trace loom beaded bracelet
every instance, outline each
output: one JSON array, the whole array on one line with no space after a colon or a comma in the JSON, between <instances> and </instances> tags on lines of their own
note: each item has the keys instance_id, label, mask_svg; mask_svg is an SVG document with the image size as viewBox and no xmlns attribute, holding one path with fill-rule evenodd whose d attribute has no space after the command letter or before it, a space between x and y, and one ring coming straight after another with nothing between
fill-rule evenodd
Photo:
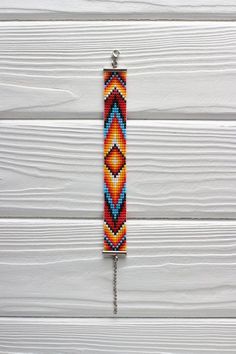
<instances>
[{"instance_id":1,"label":"loom beaded bracelet","mask_svg":"<svg viewBox=\"0 0 236 354\"><path fill-rule=\"evenodd\" d=\"M127 254L126 233L126 120L127 116L126 105L126 87L127 69L118 69L118 59L120 52L115 49L112 54L112 69L104 69L103 73L104 77L104 242L103 253L113 257L113 311L116 315L118 310L117 299L117 268L118 256Z\"/></svg>"}]
</instances>

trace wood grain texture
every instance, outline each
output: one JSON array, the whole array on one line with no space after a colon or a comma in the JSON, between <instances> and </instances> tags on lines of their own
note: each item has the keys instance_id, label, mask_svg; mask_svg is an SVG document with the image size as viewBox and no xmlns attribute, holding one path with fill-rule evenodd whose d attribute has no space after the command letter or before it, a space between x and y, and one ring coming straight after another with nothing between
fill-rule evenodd
<instances>
[{"instance_id":1,"label":"wood grain texture","mask_svg":"<svg viewBox=\"0 0 236 354\"><path fill-rule=\"evenodd\" d=\"M128 257L119 260L118 271L118 287L119 309L118 316L127 317L236 317L236 221L186 221L128 220ZM112 316L112 259L102 257L102 241L103 237L102 220L73 220L1 219L0 227L0 316L31 316L72 317L83 316L87 317Z\"/></svg>"},{"instance_id":2,"label":"wood grain texture","mask_svg":"<svg viewBox=\"0 0 236 354\"><path fill-rule=\"evenodd\" d=\"M91 20L104 19L108 20L119 19L123 20L132 19L189 19L193 20L200 19L224 19L228 20L236 18L236 12L235 1L231 0L226 0L222 1L218 0L196 0L191 2L184 0L152 0L148 1L140 0L136 0L132 1L128 0L116 0L112 1L98 0L87 0L73 1L59 0L55 1L45 0L38 1L34 0L24 0L23 2L19 0L0 0L0 20L54 20L63 19L84 20L88 19Z\"/></svg>"},{"instance_id":3,"label":"wood grain texture","mask_svg":"<svg viewBox=\"0 0 236 354\"><path fill-rule=\"evenodd\" d=\"M103 98L102 91L103 85L102 68L110 65L110 55L115 46L121 51L120 66L128 67L128 106L129 118L156 119L178 118L183 119L235 119L236 105L236 22L229 22L148 22L144 21L86 22L65 22L0 22L0 118L102 118L103 106Z\"/></svg>"},{"instance_id":4,"label":"wood grain texture","mask_svg":"<svg viewBox=\"0 0 236 354\"><path fill-rule=\"evenodd\" d=\"M128 126L128 150L127 154L128 176L128 218L236 218L236 122L207 121L192 122L182 121L129 121ZM75 120L36 121L14 121L6 120L0 122L0 217L67 217L102 218L103 212L103 121Z\"/></svg>"},{"instance_id":5,"label":"wood grain texture","mask_svg":"<svg viewBox=\"0 0 236 354\"><path fill-rule=\"evenodd\" d=\"M75 319L18 319L0 318L0 354L16 354L20 353L29 354L50 354L54 353L67 354L75 354L79 353L94 354L119 354L124 353L129 354L133 353L158 354L206 354L210 353L217 354L224 354L235 353L236 349L236 321L227 319L221 320L214 320L210 319L206 320L168 319L165 320L157 319Z\"/></svg>"}]
</instances>

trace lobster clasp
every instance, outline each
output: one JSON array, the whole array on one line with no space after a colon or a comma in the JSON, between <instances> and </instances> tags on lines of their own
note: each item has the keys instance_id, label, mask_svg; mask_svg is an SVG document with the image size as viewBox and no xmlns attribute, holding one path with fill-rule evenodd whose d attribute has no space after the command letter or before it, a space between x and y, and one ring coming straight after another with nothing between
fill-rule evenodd
<instances>
[{"instance_id":1,"label":"lobster clasp","mask_svg":"<svg viewBox=\"0 0 236 354\"><path fill-rule=\"evenodd\" d=\"M112 61L112 66L113 68L117 68L118 64L118 59L120 54L119 50L115 49L112 53L111 57Z\"/></svg>"}]
</instances>

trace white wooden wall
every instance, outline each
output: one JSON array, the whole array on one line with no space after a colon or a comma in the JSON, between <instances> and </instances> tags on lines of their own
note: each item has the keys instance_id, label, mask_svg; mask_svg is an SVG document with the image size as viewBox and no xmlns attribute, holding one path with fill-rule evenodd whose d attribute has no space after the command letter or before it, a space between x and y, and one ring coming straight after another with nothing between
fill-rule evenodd
<instances>
[{"instance_id":1,"label":"white wooden wall","mask_svg":"<svg viewBox=\"0 0 236 354\"><path fill-rule=\"evenodd\" d=\"M0 0L0 354L123 354L136 353L179 354L236 353L236 73L236 5L234 1L203 0L99 1ZM112 260L102 258L103 234L102 226L103 206L103 91L102 68L109 65L111 51L116 48L121 51L120 65L128 68L128 132L127 150L128 178L128 256L119 261L119 318L112 318Z\"/></svg>"}]
</instances>

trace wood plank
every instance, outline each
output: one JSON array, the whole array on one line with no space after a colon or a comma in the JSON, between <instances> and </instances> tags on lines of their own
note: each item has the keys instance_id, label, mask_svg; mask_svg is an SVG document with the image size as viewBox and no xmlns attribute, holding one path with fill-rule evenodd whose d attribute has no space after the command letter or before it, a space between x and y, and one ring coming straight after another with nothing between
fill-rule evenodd
<instances>
[{"instance_id":1,"label":"wood plank","mask_svg":"<svg viewBox=\"0 0 236 354\"><path fill-rule=\"evenodd\" d=\"M236 221L186 221L128 220L128 256L119 260L118 271L118 300L119 306L118 317L236 317ZM101 255L103 233L101 220L0 219L0 316L59 316L72 317L83 316L87 317L112 316L112 260Z\"/></svg>"},{"instance_id":2,"label":"wood plank","mask_svg":"<svg viewBox=\"0 0 236 354\"><path fill-rule=\"evenodd\" d=\"M77 22L64 22L0 22L0 95L1 99L0 118L102 118L103 106L102 90L103 86L102 72L103 66L110 66L110 53L116 46L121 52L120 66L128 67L128 103L129 119L194 119L235 119L236 107L236 22L157 22L153 21Z\"/></svg>"},{"instance_id":3,"label":"wood plank","mask_svg":"<svg viewBox=\"0 0 236 354\"><path fill-rule=\"evenodd\" d=\"M128 171L128 193L127 197L129 218L236 218L236 126L235 122L205 121L152 121L130 121L128 125L128 153L127 157ZM102 218L103 212L103 121L76 120L34 121L14 121L6 120L0 122L0 217L67 217Z\"/></svg>"},{"instance_id":4,"label":"wood plank","mask_svg":"<svg viewBox=\"0 0 236 354\"><path fill-rule=\"evenodd\" d=\"M195 20L200 19L211 19L230 20L236 18L235 2L231 0L217 1L219 0L199 0L191 2L184 0L155 0L148 2L141 0L130 1L128 0L120 1L118 0L110 2L104 1L94 1L88 0L72 1L60 0L56 1L42 0L39 2L35 0L26 0L23 2L20 0L0 0L0 20L56 20L60 19L83 20L96 20L101 19L110 20L119 19L123 20L134 19L188 19Z\"/></svg>"},{"instance_id":5,"label":"wood plank","mask_svg":"<svg viewBox=\"0 0 236 354\"><path fill-rule=\"evenodd\" d=\"M46 319L0 318L0 354L16 354L20 353L29 354L50 354L54 353L67 354L85 353L92 354L98 354L102 353L107 354L133 353L158 354L208 354L209 352L215 354L227 354L236 352L236 321L227 319L222 320L218 319L196 320L178 319L144 319Z\"/></svg>"}]
</instances>

